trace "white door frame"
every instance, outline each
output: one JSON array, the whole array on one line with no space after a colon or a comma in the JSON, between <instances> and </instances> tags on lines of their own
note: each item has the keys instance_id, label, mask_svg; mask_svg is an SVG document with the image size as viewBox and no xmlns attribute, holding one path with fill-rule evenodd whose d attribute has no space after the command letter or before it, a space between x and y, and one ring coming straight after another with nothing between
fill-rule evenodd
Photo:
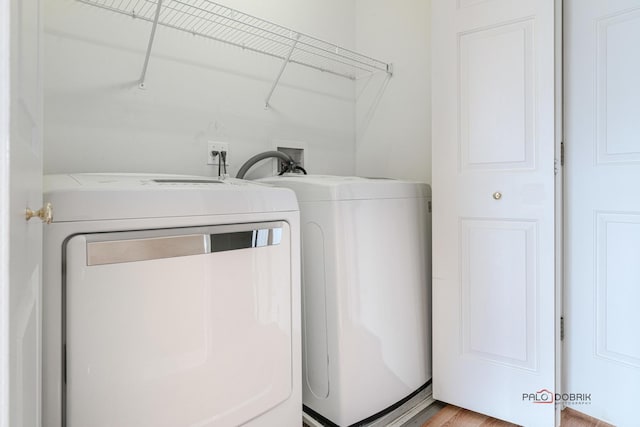
<instances>
[{"instance_id":1,"label":"white door frame","mask_svg":"<svg viewBox=\"0 0 640 427\"><path fill-rule=\"evenodd\" d=\"M42 203L42 143L41 0L0 0L0 427L36 427L41 425L40 403L41 365L41 289L42 225L38 220L27 223L24 213L27 207L39 208Z\"/></svg>"},{"instance_id":2,"label":"white door frame","mask_svg":"<svg viewBox=\"0 0 640 427\"><path fill-rule=\"evenodd\" d=\"M564 0L555 0L555 12L556 16L555 29L555 106L556 110L555 147L555 166L556 170L555 181L555 206L556 210L555 223L556 227L555 236L555 257L555 327L556 331L555 342L555 361L556 365L555 380L555 392L562 392L564 387L562 380L563 370L563 341L564 295L564 192L564 166L563 161L564 153L563 149L564 133L564 115L563 58ZM560 426L562 405L555 405L556 426Z\"/></svg>"},{"instance_id":3,"label":"white door frame","mask_svg":"<svg viewBox=\"0 0 640 427\"><path fill-rule=\"evenodd\" d=\"M0 0L0 427L9 427L9 313L9 212L9 146L10 68L9 62L10 58L10 0Z\"/></svg>"}]
</instances>

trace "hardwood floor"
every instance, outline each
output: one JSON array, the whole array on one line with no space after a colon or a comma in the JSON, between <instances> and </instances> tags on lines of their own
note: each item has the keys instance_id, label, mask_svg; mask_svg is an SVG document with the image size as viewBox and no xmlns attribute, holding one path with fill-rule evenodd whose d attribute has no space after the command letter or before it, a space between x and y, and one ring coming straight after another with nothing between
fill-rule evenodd
<instances>
[{"instance_id":1,"label":"hardwood floor","mask_svg":"<svg viewBox=\"0 0 640 427\"><path fill-rule=\"evenodd\" d=\"M491 418L487 416L464 409L450 405L447 405L421 427L490 427L506 427L517 426L513 424Z\"/></svg>"},{"instance_id":2,"label":"hardwood floor","mask_svg":"<svg viewBox=\"0 0 640 427\"><path fill-rule=\"evenodd\" d=\"M449 405L441 410L425 423L421 427L518 427L517 425L496 419L464 409ZM608 424L594 419L568 408L562 411L562 416L561 427L615 427Z\"/></svg>"},{"instance_id":3,"label":"hardwood floor","mask_svg":"<svg viewBox=\"0 0 640 427\"><path fill-rule=\"evenodd\" d=\"M615 427L603 421L597 420L579 412L573 410L567 407L562 413L562 423L561 427Z\"/></svg>"}]
</instances>

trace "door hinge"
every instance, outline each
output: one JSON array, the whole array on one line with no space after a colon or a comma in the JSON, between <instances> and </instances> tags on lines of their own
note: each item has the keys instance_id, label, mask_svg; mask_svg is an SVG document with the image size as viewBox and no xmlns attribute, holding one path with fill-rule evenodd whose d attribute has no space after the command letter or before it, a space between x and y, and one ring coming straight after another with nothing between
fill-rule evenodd
<instances>
[{"instance_id":1,"label":"door hinge","mask_svg":"<svg viewBox=\"0 0 640 427\"><path fill-rule=\"evenodd\" d=\"M560 147L560 162L561 166L564 166L565 157L564 142L561 142Z\"/></svg>"},{"instance_id":2,"label":"door hinge","mask_svg":"<svg viewBox=\"0 0 640 427\"><path fill-rule=\"evenodd\" d=\"M428 213L431 213L432 211L432 202L430 201L428 201Z\"/></svg>"},{"instance_id":3,"label":"door hinge","mask_svg":"<svg viewBox=\"0 0 640 427\"><path fill-rule=\"evenodd\" d=\"M564 321L564 317L561 317L560 320L560 340L562 341L564 340L565 332Z\"/></svg>"},{"instance_id":4,"label":"door hinge","mask_svg":"<svg viewBox=\"0 0 640 427\"><path fill-rule=\"evenodd\" d=\"M62 354L62 383L66 385L67 383L67 357L66 344L63 345Z\"/></svg>"}]
</instances>

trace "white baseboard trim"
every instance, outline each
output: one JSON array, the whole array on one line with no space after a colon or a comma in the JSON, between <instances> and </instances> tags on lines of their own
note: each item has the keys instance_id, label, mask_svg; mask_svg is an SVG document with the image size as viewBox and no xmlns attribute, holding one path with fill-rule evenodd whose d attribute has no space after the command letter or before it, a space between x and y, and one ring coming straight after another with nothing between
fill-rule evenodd
<instances>
[{"instance_id":1,"label":"white baseboard trim","mask_svg":"<svg viewBox=\"0 0 640 427\"><path fill-rule=\"evenodd\" d=\"M388 427L400 427L402 426L428 407L436 401L433 398L432 393L430 393L424 397L424 399L419 402L409 410L403 414L398 417L398 418L388 425Z\"/></svg>"},{"instance_id":2,"label":"white baseboard trim","mask_svg":"<svg viewBox=\"0 0 640 427\"><path fill-rule=\"evenodd\" d=\"M366 425L365 427L401 427L436 401L432 397L431 385L416 396L395 410ZM310 427L325 427L322 423L312 417L303 411L303 422Z\"/></svg>"},{"instance_id":3,"label":"white baseboard trim","mask_svg":"<svg viewBox=\"0 0 640 427\"><path fill-rule=\"evenodd\" d=\"M321 423L317 421L312 417L305 412L303 412L303 422L310 427L325 427Z\"/></svg>"}]
</instances>

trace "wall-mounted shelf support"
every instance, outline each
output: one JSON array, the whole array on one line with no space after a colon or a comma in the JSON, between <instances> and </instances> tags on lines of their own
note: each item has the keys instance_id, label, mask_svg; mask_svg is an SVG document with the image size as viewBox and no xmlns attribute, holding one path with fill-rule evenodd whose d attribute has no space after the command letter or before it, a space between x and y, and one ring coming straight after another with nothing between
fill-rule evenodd
<instances>
[{"instance_id":1,"label":"wall-mounted shelf support","mask_svg":"<svg viewBox=\"0 0 640 427\"><path fill-rule=\"evenodd\" d=\"M272 96L281 78L286 67L289 62L292 55L299 40L300 36L301 35L297 34L286 57L282 64L281 68L275 80L269 93L266 98L265 103L265 109L268 109L270 107L269 103Z\"/></svg>"},{"instance_id":2,"label":"wall-mounted shelf support","mask_svg":"<svg viewBox=\"0 0 640 427\"><path fill-rule=\"evenodd\" d=\"M156 8L153 22L147 49L144 63L141 75L139 82L139 88L144 90L145 86L145 80L151 52L154 40L159 18L163 0L157 0L157 6Z\"/></svg>"}]
</instances>

